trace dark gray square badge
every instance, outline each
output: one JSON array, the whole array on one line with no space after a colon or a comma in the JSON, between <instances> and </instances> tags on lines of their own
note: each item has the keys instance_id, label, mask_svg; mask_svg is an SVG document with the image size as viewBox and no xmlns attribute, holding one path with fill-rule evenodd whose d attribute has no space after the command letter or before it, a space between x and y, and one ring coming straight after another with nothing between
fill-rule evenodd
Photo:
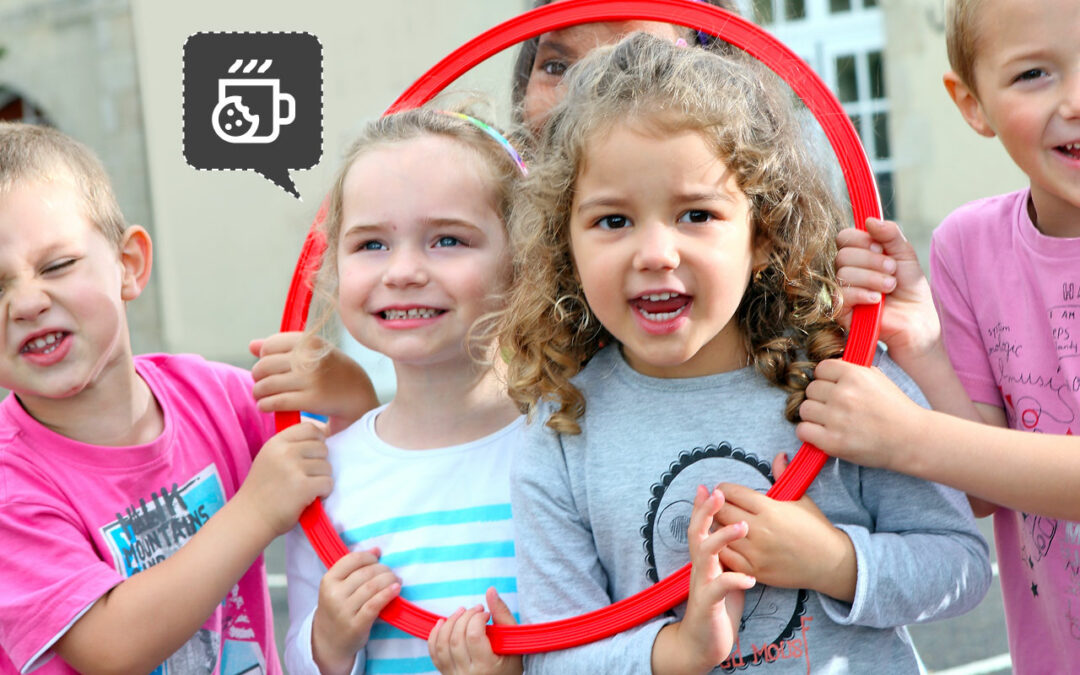
<instances>
[{"instance_id":1,"label":"dark gray square badge","mask_svg":"<svg viewBox=\"0 0 1080 675\"><path fill-rule=\"evenodd\" d=\"M206 32L191 35L183 47L183 150L186 161L194 168L212 170L254 170L296 197L300 196L289 175L289 170L310 169L320 162L322 150L322 53L318 39L309 33L242 33Z\"/></svg>"}]
</instances>

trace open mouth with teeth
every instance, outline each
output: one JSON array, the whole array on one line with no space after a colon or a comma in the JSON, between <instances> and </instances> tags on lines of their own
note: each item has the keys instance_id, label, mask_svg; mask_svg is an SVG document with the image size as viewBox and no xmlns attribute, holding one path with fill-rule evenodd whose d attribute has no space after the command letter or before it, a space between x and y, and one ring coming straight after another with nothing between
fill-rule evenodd
<instances>
[{"instance_id":1,"label":"open mouth with teeth","mask_svg":"<svg viewBox=\"0 0 1080 675\"><path fill-rule=\"evenodd\" d=\"M631 300L631 304L642 317L648 321L655 322L664 322L673 320L682 314L690 304L691 296L670 292L652 294L646 294Z\"/></svg>"},{"instance_id":2,"label":"open mouth with teeth","mask_svg":"<svg viewBox=\"0 0 1080 675\"><path fill-rule=\"evenodd\" d=\"M445 310L430 308L412 308L408 309L386 309L378 314L385 320L427 319L434 318L444 313Z\"/></svg>"},{"instance_id":3,"label":"open mouth with teeth","mask_svg":"<svg viewBox=\"0 0 1080 675\"><path fill-rule=\"evenodd\" d=\"M1055 149L1059 152L1066 155L1072 159L1076 160L1080 160L1080 142L1076 142L1058 146Z\"/></svg>"},{"instance_id":4,"label":"open mouth with teeth","mask_svg":"<svg viewBox=\"0 0 1080 675\"><path fill-rule=\"evenodd\" d=\"M59 346L64 338L71 334L64 331L56 331L27 341L20 350L20 354L48 354L56 350Z\"/></svg>"}]
</instances>

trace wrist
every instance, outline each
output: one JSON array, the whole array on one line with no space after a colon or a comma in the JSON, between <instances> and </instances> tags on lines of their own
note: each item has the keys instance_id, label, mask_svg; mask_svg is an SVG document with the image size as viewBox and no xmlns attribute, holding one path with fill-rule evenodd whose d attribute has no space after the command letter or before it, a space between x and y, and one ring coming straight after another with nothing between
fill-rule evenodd
<instances>
[{"instance_id":1,"label":"wrist","mask_svg":"<svg viewBox=\"0 0 1080 675\"><path fill-rule=\"evenodd\" d=\"M254 490L245 482L223 508L223 512L227 510L243 524L236 530L248 533L256 541L261 543L260 549L266 548L280 533L268 517L255 495L253 494Z\"/></svg>"},{"instance_id":2,"label":"wrist","mask_svg":"<svg viewBox=\"0 0 1080 675\"><path fill-rule=\"evenodd\" d=\"M327 638L319 628L319 614L317 610L312 622L311 643L312 658L322 675L348 675L353 671L358 652L345 649L338 645L331 639Z\"/></svg>"},{"instance_id":3,"label":"wrist","mask_svg":"<svg viewBox=\"0 0 1080 675\"><path fill-rule=\"evenodd\" d=\"M819 557L823 564L808 587L818 592L840 601L850 604L854 601L857 579L857 559L853 543L847 533L842 529L832 526L823 555Z\"/></svg>"},{"instance_id":4,"label":"wrist","mask_svg":"<svg viewBox=\"0 0 1080 675\"><path fill-rule=\"evenodd\" d=\"M699 663L696 657L700 656L702 650L691 644L684 632L684 625L681 620L664 626L658 633L654 642L651 657L651 670L654 675L696 675L708 673L714 668L716 664Z\"/></svg>"}]
</instances>

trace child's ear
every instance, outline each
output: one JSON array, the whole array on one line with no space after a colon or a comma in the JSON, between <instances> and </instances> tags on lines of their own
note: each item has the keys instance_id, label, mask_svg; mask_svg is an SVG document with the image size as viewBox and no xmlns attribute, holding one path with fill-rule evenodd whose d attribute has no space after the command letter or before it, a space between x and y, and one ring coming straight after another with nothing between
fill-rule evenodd
<instances>
[{"instance_id":1,"label":"child's ear","mask_svg":"<svg viewBox=\"0 0 1080 675\"><path fill-rule=\"evenodd\" d=\"M956 72L950 71L943 76L944 86L965 120L978 134L988 137L992 137L996 135L983 114L981 105L972 89L960 79Z\"/></svg>"},{"instance_id":2,"label":"child's ear","mask_svg":"<svg viewBox=\"0 0 1080 675\"><path fill-rule=\"evenodd\" d=\"M122 300L127 301L133 300L139 296L148 283L152 264L152 243L148 232L140 226L134 225L127 228L124 233L120 248L120 260L123 272L121 294Z\"/></svg>"}]
</instances>

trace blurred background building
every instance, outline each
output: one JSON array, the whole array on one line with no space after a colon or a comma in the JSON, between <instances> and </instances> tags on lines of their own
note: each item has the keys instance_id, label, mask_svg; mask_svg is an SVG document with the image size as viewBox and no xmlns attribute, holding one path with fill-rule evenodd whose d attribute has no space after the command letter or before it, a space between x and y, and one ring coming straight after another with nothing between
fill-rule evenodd
<instances>
[{"instance_id":1,"label":"blurred background building","mask_svg":"<svg viewBox=\"0 0 1080 675\"><path fill-rule=\"evenodd\" d=\"M0 118L33 120L51 124L94 147L107 166L129 221L147 226L156 244L153 282L131 309L136 349L192 352L234 363L248 363L247 340L275 331L296 255L346 144L363 122L381 113L414 79L463 41L527 8L529 0L413 0L398 2L312 0L286 5L245 0L166 3L147 0L0 0ZM899 220L925 256L931 229L953 208L971 199L1020 187L1025 183L996 141L981 138L967 128L944 92L940 78L946 67L941 0L742 0L743 10L799 53L832 86L859 130L879 182L886 214ZM297 201L252 171L198 171L185 164L181 138L182 52L186 38L197 31L308 31L319 37L324 51L324 142L322 160L314 169L292 173L304 201ZM470 78L469 86L487 89L495 101L507 101L511 56L505 55Z\"/></svg>"},{"instance_id":2,"label":"blurred background building","mask_svg":"<svg viewBox=\"0 0 1080 675\"><path fill-rule=\"evenodd\" d=\"M129 221L147 227L155 241L154 270L148 290L129 308L136 351L192 352L239 365L251 365L247 341L275 332L300 246L348 143L364 122L377 116L418 76L464 41L532 6L530 0L446 0L259 2L255 0L164 2L149 0L0 0L0 118L48 123L90 145L104 161ZM1027 183L995 140L982 138L967 128L944 91L940 78L947 69L941 0L740 0L741 10L798 52L837 94L861 136L879 183L887 216L898 219L926 262L930 232L950 210L969 200L1022 187ZM323 154L317 167L291 174L304 200L300 202L252 171L199 171L186 164L182 150L182 52L188 35L206 31L306 31L319 37L323 50ZM998 658L961 672L983 673L1008 665L998 606L983 618L986 646L946 637L941 649L959 651L948 663L967 663L984 654ZM494 101L508 102L512 54L507 52L467 76L466 88L486 90ZM933 640L949 632L927 631L918 639Z\"/></svg>"}]
</instances>

